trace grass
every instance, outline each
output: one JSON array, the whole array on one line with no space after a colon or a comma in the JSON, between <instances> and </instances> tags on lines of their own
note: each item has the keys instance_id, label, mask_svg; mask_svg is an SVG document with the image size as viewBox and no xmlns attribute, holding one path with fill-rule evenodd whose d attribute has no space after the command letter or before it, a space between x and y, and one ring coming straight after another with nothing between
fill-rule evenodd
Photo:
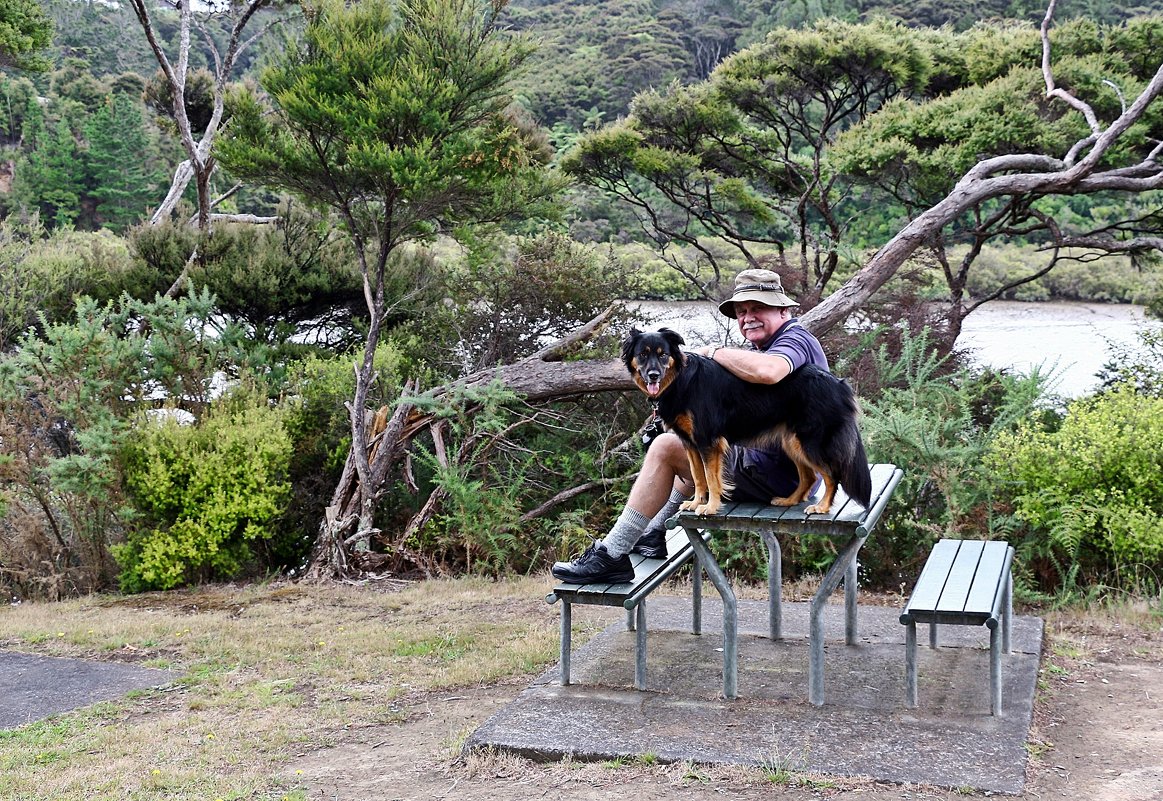
<instances>
[{"instance_id":1,"label":"grass","mask_svg":"<svg viewBox=\"0 0 1163 801\"><path fill-rule=\"evenodd\" d=\"M294 776L279 773L296 755L331 744L335 733L349 727L403 723L403 701L409 696L447 688L481 685L538 672L557 659L557 612L543 603L544 577L498 582L470 579L426 582L390 592L351 586L269 585L221 587L124 597L101 596L50 604L27 603L0 609L0 646L24 652L131 662L175 671L174 681L162 689L136 693L118 702L99 704L0 733L0 798L20 801L45 798L138 800L303 798Z\"/></svg>"},{"instance_id":2,"label":"grass","mask_svg":"<svg viewBox=\"0 0 1163 801\"><path fill-rule=\"evenodd\" d=\"M263 585L215 587L125 597L97 596L63 602L0 607L0 647L42 654L129 662L176 672L169 685L0 732L0 797L8 801L104 799L135 801L238 799L304 801L303 780L287 767L304 754L335 744L346 728L403 724L416 700L429 692L527 679L558 659L558 610L541 601L548 579L537 577L498 582L477 579L437 580L387 591L370 586ZM1046 617L1050 648L1041 679L1057 685L1094 657L1163 659L1162 614L1154 602L1051 611ZM699 784L738 774L765 783L828 793L836 782L805 771L806 756L780 753L758 768L728 770L706 766L674 765L675 781ZM656 753L601 766L562 761L555 769L594 777L590 770L664 771ZM466 774L528 771L516 756L468 756ZM610 620L575 614L575 643ZM451 731L443 745L451 759L470 731ZM1104 654L1101 643L1117 645L1119 653Z\"/></svg>"}]
</instances>

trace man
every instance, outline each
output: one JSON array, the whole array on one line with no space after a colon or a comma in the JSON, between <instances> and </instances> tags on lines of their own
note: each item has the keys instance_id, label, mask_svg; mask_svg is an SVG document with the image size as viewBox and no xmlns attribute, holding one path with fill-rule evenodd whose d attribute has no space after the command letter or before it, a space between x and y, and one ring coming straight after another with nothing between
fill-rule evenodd
<instances>
[{"instance_id":1,"label":"man","mask_svg":"<svg viewBox=\"0 0 1163 801\"><path fill-rule=\"evenodd\" d=\"M569 583L620 582L632 580L634 572L628 554L633 551L649 556L665 556L665 521L676 513L680 503L694 492L686 451L677 435L669 432L658 436L650 445L623 512L604 539L594 542L583 554L570 562L555 562L551 572L555 578ZM733 295L719 306L720 313L737 320L740 332L749 345L743 349L708 346L697 351L746 381L774 384L808 362L828 370L828 363L818 340L797 322L791 311L799 304L783 292L780 275L767 269L744 270L736 277ZM799 483L797 468L781 449L765 450L732 446L727 458L728 474L733 485L732 500L768 503L774 497L787 497Z\"/></svg>"}]
</instances>

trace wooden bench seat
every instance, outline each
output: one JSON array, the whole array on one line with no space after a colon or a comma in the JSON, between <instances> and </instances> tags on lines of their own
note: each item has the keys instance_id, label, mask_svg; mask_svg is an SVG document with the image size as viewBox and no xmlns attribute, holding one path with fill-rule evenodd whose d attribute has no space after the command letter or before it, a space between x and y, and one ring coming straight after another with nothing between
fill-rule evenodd
<instances>
[{"instance_id":1,"label":"wooden bench seat","mask_svg":"<svg viewBox=\"0 0 1163 801\"><path fill-rule=\"evenodd\" d=\"M667 558L652 559L636 554L630 554L635 573L633 581L614 584L601 583L585 584L558 583L546 597L548 603L561 602L561 650L560 673L562 686L569 686L572 621L571 608L574 603L611 606L620 606L627 610L627 628L636 632L635 687L640 690L646 687L646 599L649 594L691 560L694 554L690 540L682 529L672 529L667 536ZM692 633L701 634L701 572L696 566L693 576L692 603ZM705 540L709 533L700 532Z\"/></svg>"},{"instance_id":2,"label":"wooden bench seat","mask_svg":"<svg viewBox=\"0 0 1163 801\"><path fill-rule=\"evenodd\" d=\"M1012 562L1014 549L1004 542L943 539L936 544L925 565L899 621L906 626L906 706L916 708L917 699L916 623L930 623L930 648L937 647L937 625L986 625L990 631L990 714L999 715L1001 711L1001 654L1010 652L1012 608Z\"/></svg>"}]
</instances>

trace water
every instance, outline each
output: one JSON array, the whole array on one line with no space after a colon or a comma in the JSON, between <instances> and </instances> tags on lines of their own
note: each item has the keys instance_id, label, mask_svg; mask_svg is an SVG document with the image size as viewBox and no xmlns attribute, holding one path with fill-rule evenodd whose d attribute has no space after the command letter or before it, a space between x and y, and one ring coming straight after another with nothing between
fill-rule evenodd
<instances>
[{"instance_id":1,"label":"water","mask_svg":"<svg viewBox=\"0 0 1163 801\"><path fill-rule=\"evenodd\" d=\"M1029 372L1032 367L1051 368L1056 381L1054 389L1064 396L1077 397L1094 391L1099 385L1096 373L1111 356L1111 344L1134 345L1139 341L1137 334L1144 326L1159 327L1158 321L1146 321L1142 306L1123 304L1059 303L1024 303L1012 301L994 301L973 312L965 321L956 345L968 349L976 363L996 367L1009 367L1020 372Z\"/></svg>"},{"instance_id":2,"label":"water","mask_svg":"<svg viewBox=\"0 0 1163 801\"><path fill-rule=\"evenodd\" d=\"M1062 302L1025 303L1013 301L993 301L974 311L965 321L957 345L966 350L977 364L1027 373L1035 366L1052 373L1054 391L1067 397L1078 397L1094 391L1098 386L1097 372L1111 355L1110 344L1133 345L1138 342L1137 332L1145 326L1159 327L1159 322L1145 319L1143 307L1135 305ZM699 302L670 303L644 302L638 304L645 325L654 326L666 325L683 334L691 345L727 340L738 345L742 341L732 321L720 314L712 304Z\"/></svg>"}]
</instances>

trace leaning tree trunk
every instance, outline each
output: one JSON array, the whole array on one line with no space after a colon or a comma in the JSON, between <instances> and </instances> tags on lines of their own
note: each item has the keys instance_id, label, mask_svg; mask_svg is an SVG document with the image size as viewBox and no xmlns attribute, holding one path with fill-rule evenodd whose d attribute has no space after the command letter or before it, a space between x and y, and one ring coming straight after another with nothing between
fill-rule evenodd
<instances>
[{"instance_id":1,"label":"leaning tree trunk","mask_svg":"<svg viewBox=\"0 0 1163 801\"><path fill-rule=\"evenodd\" d=\"M350 577L382 566L402 556L415 563L423 563L423 556L416 554L376 555L367 550L370 538L380 533L375 527L359 527L361 497L379 498L385 485L404 463L412 439L436 422L435 413L419 411L407 398L415 393L415 385L409 382L393 412L386 406L375 412L368 411L370 482L369 492L361 492L354 453L349 453L343 472L321 522L306 576L318 580ZM506 388L528 401L553 401L597 392L628 391L635 388L621 361L615 359L564 361L564 355L572 348L593 337L604 327L616 307L611 307L577 331L534 354L513 364L476 372L457 381L424 392L426 398L439 398L456 389L482 387L498 381ZM429 499L436 505L440 498Z\"/></svg>"}]
</instances>

